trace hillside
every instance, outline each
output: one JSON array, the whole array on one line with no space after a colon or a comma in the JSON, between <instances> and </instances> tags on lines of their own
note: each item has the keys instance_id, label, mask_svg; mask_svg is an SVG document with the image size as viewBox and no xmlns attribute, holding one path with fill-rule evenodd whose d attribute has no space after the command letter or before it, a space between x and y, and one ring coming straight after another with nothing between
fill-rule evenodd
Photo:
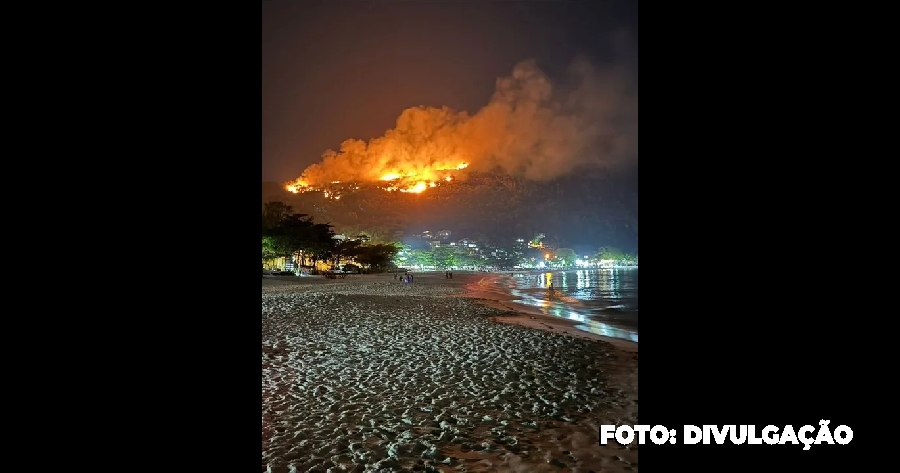
<instances>
[{"instance_id":1,"label":"hillside","mask_svg":"<svg viewBox=\"0 0 900 473\"><path fill-rule=\"evenodd\" d=\"M546 183L528 182L497 174L474 175L465 181L447 183L419 194L389 192L360 184L359 190L341 195L340 200L329 199L319 192L293 194L284 190L280 183L263 183L263 201L280 200L290 204L298 211L312 215L317 221L330 222L337 230L378 228L389 233L408 236L425 231L451 230L454 234L498 242L531 237L536 233L545 233L548 241L560 246L594 246L604 244L631 250L636 249L638 232L636 172L630 175L613 177L604 173L584 174L562 178Z\"/></svg>"}]
</instances>

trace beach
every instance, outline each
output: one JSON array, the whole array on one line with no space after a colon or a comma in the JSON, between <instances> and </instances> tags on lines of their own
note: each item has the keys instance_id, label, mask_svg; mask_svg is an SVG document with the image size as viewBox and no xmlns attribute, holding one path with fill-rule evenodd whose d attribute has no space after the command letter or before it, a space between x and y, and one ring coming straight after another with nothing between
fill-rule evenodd
<instances>
[{"instance_id":1,"label":"beach","mask_svg":"<svg viewBox=\"0 0 900 473\"><path fill-rule=\"evenodd\" d=\"M447 471L487 472L492 471L637 471L637 446L599 445L600 424L637 424L637 344L609 339L575 329L564 320L512 311L497 295L477 291L486 278L499 276L482 273L455 272L452 281L439 273L414 273L414 283L404 285L389 274L353 275L335 281L319 277L264 277L262 298L263 378L262 403L262 471Z\"/></svg>"}]
</instances>

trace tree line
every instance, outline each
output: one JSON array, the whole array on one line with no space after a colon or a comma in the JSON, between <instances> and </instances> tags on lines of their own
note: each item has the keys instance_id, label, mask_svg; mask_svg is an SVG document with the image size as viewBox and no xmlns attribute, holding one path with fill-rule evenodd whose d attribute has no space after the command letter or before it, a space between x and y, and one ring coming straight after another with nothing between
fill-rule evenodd
<instances>
[{"instance_id":1,"label":"tree line","mask_svg":"<svg viewBox=\"0 0 900 473\"><path fill-rule=\"evenodd\" d=\"M434 267L444 269L455 267L460 268L470 268L482 266L513 266L513 258L504 257L472 255L467 248L459 246L439 246L428 249L407 249L397 259L401 266L413 266Z\"/></svg>"},{"instance_id":2,"label":"tree line","mask_svg":"<svg viewBox=\"0 0 900 473\"><path fill-rule=\"evenodd\" d=\"M337 269L343 261L350 261L371 271L382 271L388 268L399 249L396 244L386 243L374 243L370 244L362 239L353 238L342 240L336 239L333 226L328 223L317 223L307 214L295 212L291 206L280 201L263 203L262 214L262 260L264 264L278 258L294 258L301 266L314 267L320 262L327 262L332 268Z\"/></svg>"}]
</instances>

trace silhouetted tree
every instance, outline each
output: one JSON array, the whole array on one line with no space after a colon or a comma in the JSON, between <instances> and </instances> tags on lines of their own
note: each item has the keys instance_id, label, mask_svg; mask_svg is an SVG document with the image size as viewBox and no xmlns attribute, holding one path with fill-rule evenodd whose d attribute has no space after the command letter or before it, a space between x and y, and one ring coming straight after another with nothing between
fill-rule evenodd
<instances>
[{"instance_id":1,"label":"silhouetted tree","mask_svg":"<svg viewBox=\"0 0 900 473\"><path fill-rule=\"evenodd\" d=\"M573 249L567 248L559 248L556 252L556 257L562 262L565 267L570 267L574 265L577 259L577 255Z\"/></svg>"},{"instance_id":2,"label":"silhouetted tree","mask_svg":"<svg viewBox=\"0 0 900 473\"><path fill-rule=\"evenodd\" d=\"M360 246L357 250L355 257L356 261L367 266L372 269L379 271L385 269L400 249L394 244L376 244L372 245Z\"/></svg>"},{"instance_id":3,"label":"silhouetted tree","mask_svg":"<svg viewBox=\"0 0 900 473\"><path fill-rule=\"evenodd\" d=\"M357 240L345 240L336 244L332 249L332 264L335 266L339 266L342 258L354 258L358 253L362 242Z\"/></svg>"},{"instance_id":4,"label":"silhouetted tree","mask_svg":"<svg viewBox=\"0 0 900 473\"><path fill-rule=\"evenodd\" d=\"M263 260L279 257L288 258L302 251L303 260L308 256L314 263L320 259L330 257L335 243L333 239L334 234L330 224L315 223L307 214L294 213L292 207L279 201L264 203L262 217Z\"/></svg>"},{"instance_id":5,"label":"silhouetted tree","mask_svg":"<svg viewBox=\"0 0 900 473\"><path fill-rule=\"evenodd\" d=\"M291 206L280 201L272 201L263 204L262 217L262 222L263 232L276 227L280 225L285 218L294 213Z\"/></svg>"}]
</instances>

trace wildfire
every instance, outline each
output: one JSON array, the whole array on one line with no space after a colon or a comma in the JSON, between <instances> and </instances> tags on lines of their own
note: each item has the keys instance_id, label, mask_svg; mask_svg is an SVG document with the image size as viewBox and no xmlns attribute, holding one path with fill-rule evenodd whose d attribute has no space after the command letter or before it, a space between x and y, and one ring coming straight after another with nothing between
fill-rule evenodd
<instances>
[{"instance_id":1,"label":"wildfire","mask_svg":"<svg viewBox=\"0 0 900 473\"><path fill-rule=\"evenodd\" d=\"M468 163L463 162L456 165L444 166L437 166L430 168L419 169L415 171L405 172L398 170L384 171L372 174L380 176L377 181L390 183L380 188L391 193L395 191L419 194L430 188L435 188L443 182L451 182L454 178L451 173L468 168ZM343 181L336 180L330 181L330 185L319 186L310 184L304 180L298 180L286 185L285 189L293 194L312 191L322 191L326 198L339 199L340 185ZM358 190L359 186L352 182L348 182L349 188Z\"/></svg>"},{"instance_id":2,"label":"wildfire","mask_svg":"<svg viewBox=\"0 0 900 473\"><path fill-rule=\"evenodd\" d=\"M309 190L308 187L308 182L299 179L295 181L286 185L285 188L287 191L295 194Z\"/></svg>"},{"instance_id":3,"label":"wildfire","mask_svg":"<svg viewBox=\"0 0 900 473\"><path fill-rule=\"evenodd\" d=\"M454 178L448 173L464 169L469 165L466 163L462 163L452 168L435 168L418 172L411 172L403 174L399 172L390 172L381 176L380 180L391 182L391 185L384 189L390 191L400 190L400 192L413 193L421 193L428 189L437 187L441 181L449 182Z\"/></svg>"},{"instance_id":4,"label":"wildfire","mask_svg":"<svg viewBox=\"0 0 900 473\"><path fill-rule=\"evenodd\" d=\"M401 192L416 193L420 193L427 189L428 185L424 182L418 182L413 186L409 188L405 189L400 189Z\"/></svg>"},{"instance_id":5,"label":"wildfire","mask_svg":"<svg viewBox=\"0 0 900 473\"><path fill-rule=\"evenodd\" d=\"M576 62L571 69L574 81L563 96L555 92L550 80L533 61L525 61L516 65L511 74L497 80L495 93L486 105L473 113L442 107L415 106L401 111L393 127L380 136L365 140L351 138L341 142L338 149L324 151L319 162L309 165L295 181L285 183L285 189L294 193L329 191L332 197L352 190L354 185L367 184L388 191L419 193L448 182L464 181L470 172L503 172L533 181L551 180L586 166L637 158L637 95L630 69L602 71L583 61Z\"/></svg>"}]
</instances>

